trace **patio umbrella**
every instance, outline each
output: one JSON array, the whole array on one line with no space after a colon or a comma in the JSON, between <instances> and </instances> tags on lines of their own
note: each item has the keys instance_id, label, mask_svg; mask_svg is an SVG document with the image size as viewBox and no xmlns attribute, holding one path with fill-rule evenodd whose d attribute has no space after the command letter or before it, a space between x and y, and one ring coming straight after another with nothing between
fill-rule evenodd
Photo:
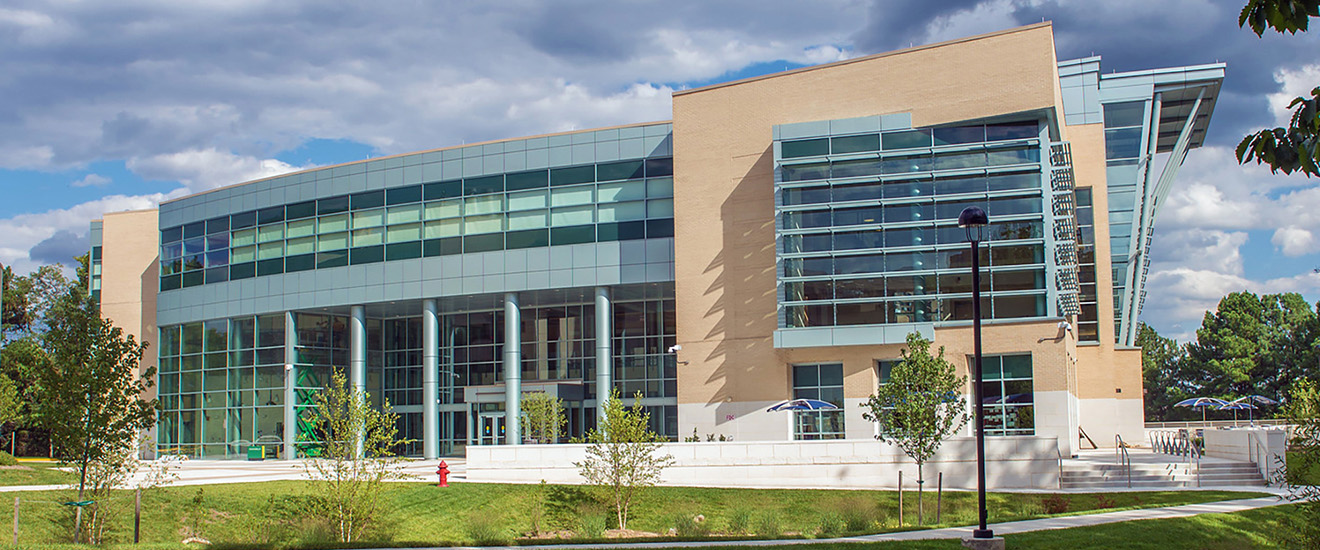
<instances>
[{"instance_id":1,"label":"patio umbrella","mask_svg":"<svg viewBox=\"0 0 1320 550\"><path fill-rule=\"evenodd\" d=\"M1278 401L1272 399L1261 395L1249 395L1235 400L1229 403L1237 403L1250 405L1253 403L1263 405L1277 405ZM1250 412L1259 407L1253 405L1249 409L1249 419L1254 425L1254 412Z\"/></svg>"},{"instance_id":2,"label":"patio umbrella","mask_svg":"<svg viewBox=\"0 0 1320 550\"><path fill-rule=\"evenodd\" d=\"M766 412L785 411L804 411L827 410L837 410L840 408L835 405L825 401L810 399L796 399L783 402L770 407Z\"/></svg>"},{"instance_id":3,"label":"patio umbrella","mask_svg":"<svg viewBox=\"0 0 1320 550\"><path fill-rule=\"evenodd\" d=\"M1177 403L1173 406L1198 408L1202 409L1203 423L1205 422L1205 409L1209 407L1218 407L1227 403L1220 399L1208 397L1197 397L1184 400Z\"/></svg>"},{"instance_id":4,"label":"patio umbrella","mask_svg":"<svg viewBox=\"0 0 1320 550\"><path fill-rule=\"evenodd\" d=\"M1234 410L1234 417L1235 425L1236 427L1237 415L1237 410L1247 410L1252 411L1258 407L1247 402L1235 400L1236 401L1229 402L1216 408L1219 410ZM1249 413L1249 419L1252 418L1250 411ZM1248 421L1254 422L1254 418Z\"/></svg>"}]
</instances>

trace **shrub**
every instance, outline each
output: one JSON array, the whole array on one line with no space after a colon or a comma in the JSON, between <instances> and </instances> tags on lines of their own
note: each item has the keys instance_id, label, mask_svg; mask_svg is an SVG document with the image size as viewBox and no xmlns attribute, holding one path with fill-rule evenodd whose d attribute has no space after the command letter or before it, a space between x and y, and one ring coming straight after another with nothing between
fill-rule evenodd
<instances>
[{"instance_id":1,"label":"shrub","mask_svg":"<svg viewBox=\"0 0 1320 550\"><path fill-rule=\"evenodd\" d=\"M752 514L749 509L740 507L731 511L728 520L728 530L730 534L749 534L752 530Z\"/></svg>"},{"instance_id":2,"label":"shrub","mask_svg":"<svg viewBox=\"0 0 1320 550\"><path fill-rule=\"evenodd\" d=\"M818 523L817 534L823 537L833 537L842 533L845 528L845 523L841 514L837 512L826 512L819 517Z\"/></svg>"},{"instance_id":3,"label":"shrub","mask_svg":"<svg viewBox=\"0 0 1320 550\"><path fill-rule=\"evenodd\" d=\"M781 519L777 513L772 511L767 511L757 516L754 526L754 530L755 534L761 537L779 537L783 532L783 528Z\"/></svg>"},{"instance_id":4,"label":"shrub","mask_svg":"<svg viewBox=\"0 0 1320 550\"><path fill-rule=\"evenodd\" d=\"M673 521L676 534L680 537L701 537L708 536L710 532L709 524L702 515L693 516L686 513L683 513L676 516Z\"/></svg>"},{"instance_id":5,"label":"shrub","mask_svg":"<svg viewBox=\"0 0 1320 550\"><path fill-rule=\"evenodd\" d=\"M1064 495L1049 495L1041 499L1041 505L1046 514L1054 515L1068 513L1070 506L1070 500Z\"/></svg>"},{"instance_id":6,"label":"shrub","mask_svg":"<svg viewBox=\"0 0 1320 550\"><path fill-rule=\"evenodd\" d=\"M1099 509L1104 509L1113 508L1116 506L1116 502L1114 500L1103 494L1097 495L1096 506Z\"/></svg>"},{"instance_id":7,"label":"shrub","mask_svg":"<svg viewBox=\"0 0 1320 550\"><path fill-rule=\"evenodd\" d=\"M845 531L852 533L866 532L874 530L876 526L882 524L884 519L875 501L865 497L852 497L842 501L838 506L837 510L843 522Z\"/></svg>"},{"instance_id":8,"label":"shrub","mask_svg":"<svg viewBox=\"0 0 1320 550\"><path fill-rule=\"evenodd\" d=\"M578 523L575 535L579 538L597 539L602 537L609 524L609 514L598 510L593 512L580 515L578 519Z\"/></svg>"},{"instance_id":9,"label":"shrub","mask_svg":"<svg viewBox=\"0 0 1320 550\"><path fill-rule=\"evenodd\" d=\"M0 450L0 466L14 466L18 465L18 460L8 453Z\"/></svg>"},{"instance_id":10,"label":"shrub","mask_svg":"<svg viewBox=\"0 0 1320 550\"><path fill-rule=\"evenodd\" d=\"M477 511L469 514L466 524L467 535L475 543L479 545L509 545L513 540L511 531L505 524L504 519L501 515L486 511Z\"/></svg>"}]
</instances>

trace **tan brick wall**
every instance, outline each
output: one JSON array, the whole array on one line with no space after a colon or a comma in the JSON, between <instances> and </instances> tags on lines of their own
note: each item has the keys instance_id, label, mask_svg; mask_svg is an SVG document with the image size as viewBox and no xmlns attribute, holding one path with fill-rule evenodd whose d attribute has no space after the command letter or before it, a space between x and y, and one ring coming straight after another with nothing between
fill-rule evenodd
<instances>
[{"instance_id":1,"label":"tan brick wall","mask_svg":"<svg viewBox=\"0 0 1320 550\"><path fill-rule=\"evenodd\" d=\"M138 340L149 344L141 361L143 371L157 365L157 344L155 318L159 268L158 261L158 210L148 210L105 214L103 219L101 301L101 311L103 316ZM156 397L155 387L143 396L149 399Z\"/></svg>"},{"instance_id":2,"label":"tan brick wall","mask_svg":"<svg viewBox=\"0 0 1320 550\"><path fill-rule=\"evenodd\" d=\"M777 323L775 290L772 126L779 124L909 112L916 127L1004 114L1052 109L1061 113L1052 27L1042 24L948 43L912 49L675 94L674 110L677 326L684 364L678 381L679 403L709 403L783 399L790 391L787 364L827 357L844 361L848 395L873 385L872 359L897 356L897 346L866 346L820 350L775 350L771 339ZM1058 333L1054 322L1047 327L1016 338L1015 343ZM1046 385L1065 387L1064 376L1046 375ZM986 338L988 342L1007 343L1011 334ZM1054 359L1067 353L1041 350Z\"/></svg>"}]
</instances>

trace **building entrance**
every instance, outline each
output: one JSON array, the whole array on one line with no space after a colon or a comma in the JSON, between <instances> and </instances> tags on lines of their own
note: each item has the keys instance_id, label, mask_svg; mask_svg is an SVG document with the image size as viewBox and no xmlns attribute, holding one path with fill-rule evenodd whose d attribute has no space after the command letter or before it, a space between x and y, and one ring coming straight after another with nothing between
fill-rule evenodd
<instances>
[{"instance_id":1,"label":"building entrance","mask_svg":"<svg viewBox=\"0 0 1320 550\"><path fill-rule=\"evenodd\" d=\"M479 416L479 421L478 444L483 445L496 445L505 442L505 417L504 413L484 413Z\"/></svg>"}]
</instances>

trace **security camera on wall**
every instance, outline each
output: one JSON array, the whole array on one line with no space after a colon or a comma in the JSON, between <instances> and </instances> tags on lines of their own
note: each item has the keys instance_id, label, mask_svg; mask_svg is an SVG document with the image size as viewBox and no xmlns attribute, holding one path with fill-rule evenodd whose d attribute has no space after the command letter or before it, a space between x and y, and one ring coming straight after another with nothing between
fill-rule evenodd
<instances>
[{"instance_id":1,"label":"security camera on wall","mask_svg":"<svg viewBox=\"0 0 1320 550\"><path fill-rule=\"evenodd\" d=\"M669 347L667 353L675 353L682 350L682 346L678 344Z\"/></svg>"}]
</instances>

